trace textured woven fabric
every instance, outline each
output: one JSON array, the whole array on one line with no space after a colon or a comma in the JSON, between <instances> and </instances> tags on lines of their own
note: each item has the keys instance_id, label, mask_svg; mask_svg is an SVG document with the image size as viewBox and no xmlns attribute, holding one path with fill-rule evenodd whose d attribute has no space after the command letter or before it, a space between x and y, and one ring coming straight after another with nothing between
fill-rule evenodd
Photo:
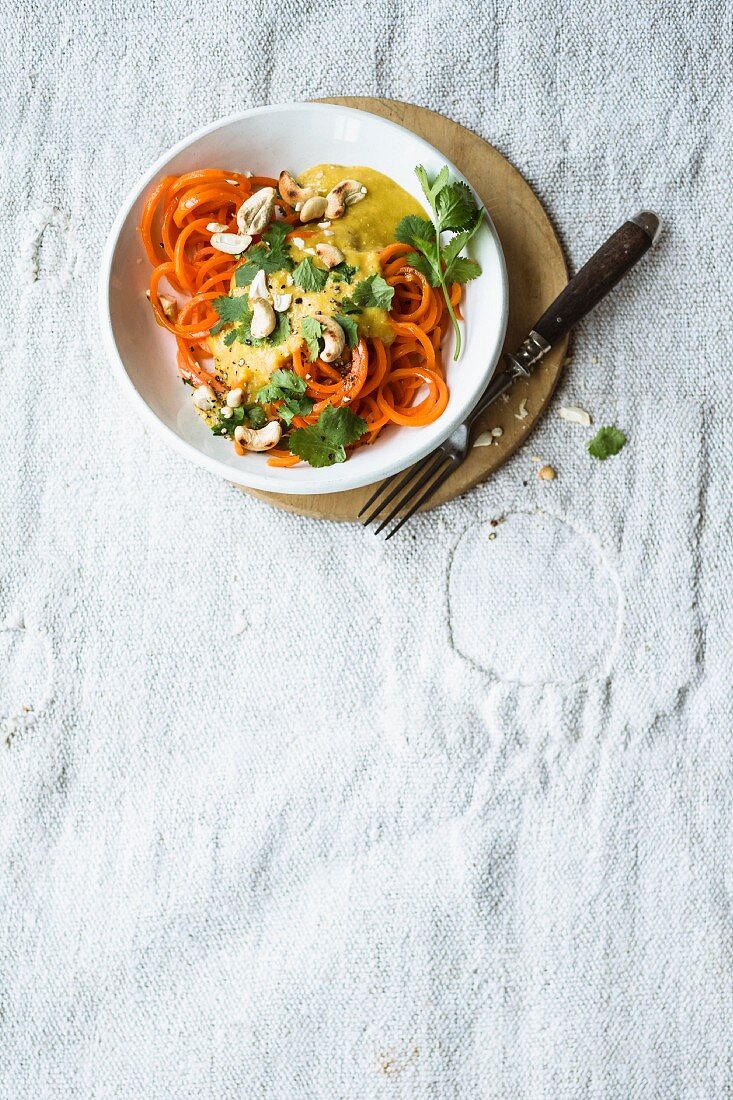
<instances>
[{"instance_id":1,"label":"textured woven fabric","mask_svg":"<svg viewBox=\"0 0 733 1100\"><path fill-rule=\"evenodd\" d=\"M0 2L3 265L0 376L0 1095L18 1100L77 1098L348 1100L720 1097L733 1093L731 621L731 334L731 2L489 2L202 3ZM248 105L336 94L377 94L426 104L467 125L503 150L538 190L576 267L613 228L641 206L659 210L667 229L657 249L579 331L559 396L528 444L485 486L419 520L387 546L353 525L336 526L279 513L187 464L148 433L118 391L101 354L94 297L99 255L114 212L129 186L167 146L214 118ZM556 417L559 404L576 403L629 434L626 450L604 464L587 456L588 431ZM539 482L534 454L558 469L555 482Z\"/></svg>"}]
</instances>

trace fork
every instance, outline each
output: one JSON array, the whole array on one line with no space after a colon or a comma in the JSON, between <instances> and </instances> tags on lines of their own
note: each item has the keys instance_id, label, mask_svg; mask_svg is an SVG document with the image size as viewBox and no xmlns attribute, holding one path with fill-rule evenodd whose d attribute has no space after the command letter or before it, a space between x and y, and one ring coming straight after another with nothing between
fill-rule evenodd
<instances>
[{"instance_id":1,"label":"fork","mask_svg":"<svg viewBox=\"0 0 733 1100\"><path fill-rule=\"evenodd\" d=\"M381 518L375 533L379 534L402 513L397 523L384 538L389 539L426 503L465 460L470 450L472 428L488 407L520 377L526 378L557 341L567 333L603 299L657 241L661 230L661 220L654 212L643 211L627 221L606 240L577 273L537 322L516 353L505 355L503 370L492 379L463 423L435 450L401 476L401 471L382 482L358 513L365 527ZM393 504L386 517L383 511Z\"/></svg>"}]
</instances>

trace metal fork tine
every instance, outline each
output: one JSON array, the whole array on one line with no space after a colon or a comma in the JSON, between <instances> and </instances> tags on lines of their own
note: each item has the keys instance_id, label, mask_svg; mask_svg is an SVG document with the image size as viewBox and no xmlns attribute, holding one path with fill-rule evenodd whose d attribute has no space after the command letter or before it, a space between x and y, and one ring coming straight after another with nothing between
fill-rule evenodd
<instances>
[{"instance_id":1,"label":"metal fork tine","mask_svg":"<svg viewBox=\"0 0 733 1100\"><path fill-rule=\"evenodd\" d=\"M425 501L436 492L440 486L454 470L454 464L452 461L447 469L433 482L400 520L390 533L385 537L385 541L389 540L410 518Z\"/></svg>"},{"instance_id":2,"label":"metal fork tine","mask_svg":"<svg viewBox=\"0 0 733 1100\"><path fill-rule=\"evenodd\" d=\"M415 485L411 486L409 492L409 496L400 500L391 511L376 530L374 534L379 534L397 515L402 507L409 503L424 485L437 473L444 462L449 461L452 469L452 463L449 457L442 451L438 451L437 456L437 462L433 462L422 475Z\"/></svg>"},{"instance_id":3,"label":"metal fork tine","mask_svg":"<svg viewBox=\"0 0 733 1100\"><path fill-rule=\"evenodd\" d=\"M425 469L426 465L431 465L431 460L435 458L435 455L429 455L420 465L416 471L414 468L409 469L404 476L385 498L378 503L371 516L362 523L364 527L369 526L401 491L419 474ZM441 452L438 452L438 458L446 457ZM401 504L397 504L395 511L399 511ZM432 465L435 466L434 461Z\"/></svg>"},{"instance_id":4,"label":"metal fork tine","mask_svg":"<svg viewBox=\"0 0 733 1100\"><path fill-rule=\"evenodd\" d=\"M382 492L386 490L389 485L400 475L398 474L394 474L378 485L376 489L357 514L357 518L359 518L363 515Z\"/></svg>"}]
</instances>

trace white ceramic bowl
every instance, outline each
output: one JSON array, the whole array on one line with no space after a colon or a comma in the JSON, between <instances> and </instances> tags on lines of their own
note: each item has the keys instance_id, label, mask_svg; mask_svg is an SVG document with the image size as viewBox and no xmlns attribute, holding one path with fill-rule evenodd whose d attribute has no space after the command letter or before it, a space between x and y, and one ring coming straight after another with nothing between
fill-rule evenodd
<instances>
[{"instance_id":1,"label":"white ceramic bowl","mask_svg":"<svg viewBox=\"0 0 733 1100\"><path fill-rule=\"evenodd\" d=\"M301 103L255 108L224 119L194 133L165 154L130 191L113 225L103 256L99 292L101 328L109 358L143 416L165 440L194 462L232 482L262 490L291 494L315 494L346 490L374 483L416 462L449 435L475 403L496 368L503 341L507 314L507 282L503 255L496 231L488 218L471 243L470 253L482 266L482 275L467 286L462 309L465 317L463 350L458 363L452 363L452 339L443 347L451 396L447 409L436 422L423 428L386 428L374 445L357 449L344 463L317 470L304 464L291 468L268 467L265 454L236 455L230 441L213 435L192 408L190 389L182 384L176 369L174 337L156 324L145 296L150 270L137 231L144 200L154 182L163 175L205 167L223 167L274 176L285 166L295 174L317 162L370 166L390 176L425 205L413 167L422 163L432 176L447 160L440 152L408 130L374 115L336 105ZM451 163L450 170L457 178L464 178Z\"/></svg>"}]
</instances>

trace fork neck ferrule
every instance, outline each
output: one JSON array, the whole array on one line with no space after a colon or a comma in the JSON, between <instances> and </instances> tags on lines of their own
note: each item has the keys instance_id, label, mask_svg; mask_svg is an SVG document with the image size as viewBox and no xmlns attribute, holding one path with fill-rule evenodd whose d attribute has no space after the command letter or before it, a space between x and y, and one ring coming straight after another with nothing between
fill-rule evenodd
<instances>
[{"instance_id":1,"label":"fork neck ferrule","mask_svg":"<svg viewBox=\"0 0 733 1100\"><path fill-rule=\"evenodd\" d=\"M551 349L551 345L536 330L531 330L528 336L515 354L507 354L505 358L508 370L516 377L529 377L533 368Z\"/></svg>"}]
</instances>

